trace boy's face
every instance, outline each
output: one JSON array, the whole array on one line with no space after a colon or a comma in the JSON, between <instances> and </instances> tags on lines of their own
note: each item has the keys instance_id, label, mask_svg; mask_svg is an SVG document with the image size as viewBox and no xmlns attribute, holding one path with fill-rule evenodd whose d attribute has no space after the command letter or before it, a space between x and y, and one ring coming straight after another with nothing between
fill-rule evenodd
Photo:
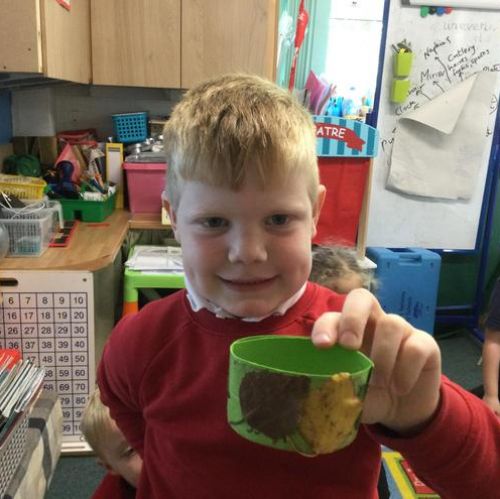
<instances>
[{"instance_id":1,"label":"boy's face","mask_svg":"<svg viewBox=\"0 0 500 499\"><path fill-rule=\"evenodd\" d=\"M284 183L262 190L253 178L247 178L242 189L237 191L193 181L183 181L179 204L176 210L169 210L177 240L182 244L185 274L198 294L237 317L258 317L268 315L300 289L307 279L311 268L311 240L315 233L315 226L324 197L324 187L321 186L317 202L312 206L307 190L307 177L303 174L294 174Z\"/></svg>"},{"instance_id":2,"label":"boy's face","mask_svg":"<svg viewBox=\"0 0 500 499\"><path fill-rule=\"evenodd\" d=\"M110 471L122 476L132 486L137 487L138 482L142 466L142 460L138 453L132 449L126 440L123 434L119 429L114 421L111 421L103 446L102 454L104 466Z\"/></svg>"}]
</instances>

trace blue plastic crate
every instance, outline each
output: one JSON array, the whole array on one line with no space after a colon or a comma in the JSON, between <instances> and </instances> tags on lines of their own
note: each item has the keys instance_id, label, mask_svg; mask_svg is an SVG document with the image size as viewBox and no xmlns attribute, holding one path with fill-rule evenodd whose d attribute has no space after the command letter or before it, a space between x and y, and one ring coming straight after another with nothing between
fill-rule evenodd
<instances>
[{"instance_id":1,"label":"blue plastic crate","mask_svg":"<svg viewBox=\"0 0 500 499\"><path fill-rule=\"evenodd\" d=\"M375 276L378 281L376 295L385 311L397 314L403 317L415 327L433 335L441 262L441 257L437 253L420 248L391 249L378 247L368 247L367 252L368 258L375 262L377 266Z\"/></svg>"},{"instance_id":2,"label":"blue plastic crate","mask_svg":"<svg viewBox=\"0 0 500 499\"><path fill-rule=\"evenodd\" d=\"M116 114L112 115L115 136L117 141L124 143L142 142L147 138L148 134L147 126L148 122L147 112L138 112L134 113Z\"/></svg>"}]
</instances>

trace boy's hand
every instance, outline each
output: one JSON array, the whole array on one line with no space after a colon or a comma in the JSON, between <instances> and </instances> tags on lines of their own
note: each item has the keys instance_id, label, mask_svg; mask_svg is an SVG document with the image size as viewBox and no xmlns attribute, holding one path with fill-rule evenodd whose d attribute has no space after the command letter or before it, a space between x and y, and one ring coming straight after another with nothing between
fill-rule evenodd
<instances>
[{"instance_id":1,"label":"boy's hand","mask_svg":"<svg viewBox=\"0 0 500 499\"><path fill-rule=\"evenodd\" d=\"M500 401L498 397L485 395L483 398L483 400L486 404L496 415L500 417Z\"/></svg>"},{"instance_id":2,"label":"boy's hand","mask_svg":"<svg viewBox=\"0 0 500 499\"><path fill-rule=\"evenodd\" d=\"M364 405L362 422L370 424L379 423L403 435L418 432L432 417L438 406L441 369L440 351L437 344L431 335L416 329L401 317L385 313L375 297L365 289L357 289L350 292L346 299L342 312L332 312L323 314L315 323L312 333L312 341L318 348L327 348L337 343L351 349L359 349L373 360L375 364Z\"/></svg>"}]
</instances>

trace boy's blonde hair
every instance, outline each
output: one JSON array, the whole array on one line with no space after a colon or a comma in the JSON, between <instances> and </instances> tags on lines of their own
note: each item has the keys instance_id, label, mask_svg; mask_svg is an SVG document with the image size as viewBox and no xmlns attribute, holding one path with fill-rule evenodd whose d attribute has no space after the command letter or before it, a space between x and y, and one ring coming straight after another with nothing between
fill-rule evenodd
<instances>
[{"instance_id":1,"label":"boy's blonde hair","mask_svg":"<svg viewBox=\"0 0 500 499\"><path fill-rule=\"evenodd\" d=\"M167 198L175 209L178 205L182 180L193 180L236 190L241 187L247 173L251 171L262 187L285 180L289 173L299 170L307 172L309 179L308 191L312 202L316 201L319 179L316 152L315 128L310 114L290 93L271 82L256 76L237 74L229 74L209 80L188 91L183 99L174 109L164 128L164 143L168 167L167 180Z\"/></svg>"},{"instance_id":2,"label":"boy's blonde hair","mask_svg":"<svg viewBox=\"0 0 500 499\"><path fill-rule=\"evenodd\" d=\"M81 425L81 430L88 443L100 459L105 461L103 454L103 448L106 442L106 436L110 429L113 421L110 415L108 407L103 404L100 397L100 392L98 386L90 396L85 408L82 418Z\"/></svg>"}]
</instances>

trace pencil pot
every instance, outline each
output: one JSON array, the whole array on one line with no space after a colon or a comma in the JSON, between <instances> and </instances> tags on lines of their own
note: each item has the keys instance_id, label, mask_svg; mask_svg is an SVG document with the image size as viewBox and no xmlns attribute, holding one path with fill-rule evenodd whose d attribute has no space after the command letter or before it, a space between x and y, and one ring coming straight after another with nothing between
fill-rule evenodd
<instances>
[{"instance_id":1,"label":"pencil pot","mask_svg":"<svg viewBox=\"0 0 500 499\"><path fill-rule=\"evenodd\" d=\"M393 73L395 77L407 77L410 75L413 59L413 52L404 52L400 53L394 55L393 62Z\"/></svg>"},{"instance_id":2,"label":"pencil pot","mask_svg":"<svg viewBox=\"0 0 500 499\"><path fill-rule=\"evenodd\" d=\"M396 103L403 103L407 99L410 86L410 80L407 79L401 80L395 78L392 80L391 93L391 102Z\"/></svg>"},{"instance_id":3,"label":"pencil pot","mask_svg":"<svg viewBox=\"0 0 500 499\"><path fill-rule=\"evenodd\" d=\"M345 349L339 346L321 350L316 348L309 337L264 335L238 339L230 347L230 358L227 414L229 423L234 431L244 438L258 444L310 456L330 453L345 447L355 439L359 425L364 399L373 365L370 359L359 352Z\"/></svg>"}]
</instances>

